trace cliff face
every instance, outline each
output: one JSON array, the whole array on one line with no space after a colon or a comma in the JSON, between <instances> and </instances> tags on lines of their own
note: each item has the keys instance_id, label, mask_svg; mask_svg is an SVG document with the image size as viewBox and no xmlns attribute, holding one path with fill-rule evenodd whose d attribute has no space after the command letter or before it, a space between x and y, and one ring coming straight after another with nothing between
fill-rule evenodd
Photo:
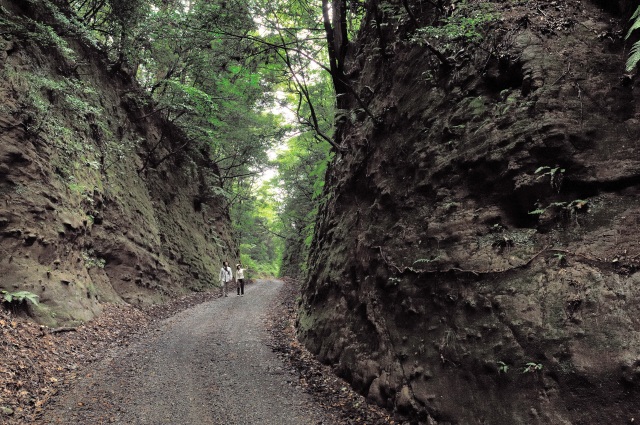
<instances>
[{"instance_id":1,"label":"cliff face","mask_svg":"<svg viewBox=\"0 0 640 425\"><path fill-rule=\"evenodd\" d=\"M31 311L41 322L49 324L85 321L99 314L102 302L126 302L136 304L158 302L189 290L200 290L213 284L221 260L238 256L231 237L230 220L222 199L212 195L210 188L218 170L209 160L206 149L193 148L179 129L158 117L127 73L109 67L97 50L81 40L82 35L59 9L47 1L2 1L0 12L0 166L0 288L10 292L25 290L39 295L42 304Z\"/></svg>"},{"instance_id":2,"label":"cliff face","mask_svg":"<svg viewBox=\"0 0 640 425\"><path fill-rule=\"evenodd\" d=\"M349 74L357 91L382 123L376 127L367 119L343 124L340 130L348 150L334 161L327 175L326 202L322 208L310 260L310 273L302 299L299 332L306 345L373 400L426 423L499 424L627 423L636 415L640 383L640 238L640 161L637 77L623 75L625 52L621 36L632 2L581 2L538 1L490 3L490 28L478 46L456 47L447 67L423 45L413 28L427 25L435 11L424 2L408 2L411 18L401 2L386 2L368 15L351 57Z\"/></svg>"}]
</instances>

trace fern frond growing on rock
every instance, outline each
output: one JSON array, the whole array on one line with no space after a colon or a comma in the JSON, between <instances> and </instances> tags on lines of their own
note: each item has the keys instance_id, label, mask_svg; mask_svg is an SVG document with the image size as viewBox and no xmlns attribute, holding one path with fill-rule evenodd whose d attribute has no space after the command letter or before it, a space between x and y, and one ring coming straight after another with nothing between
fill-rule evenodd
<instances>
[{"instance_id":1,"label":"fern frond growing on rock","mask_svg":"<svg viewBox=\"0 0 640 425\"><path fill-rule=\"evenodd\" d=\"M626 70L629 72L633 70L637 65L640 61L640 40L635 42L630 51L629 56L626 63ZM640 28L640 6L638 6L631 18L632 24L625 38L628 39L634 31Z\"/></svg>"},{"instance_id":2,"label":"fern frond growing on rock","mask_svg":"<svg viewBox=\"0 0 640 425\"><path fill-rule=\"evenodd\" d=\"M640 61L640 41L637 41L632 47L630 51L629 56L626 63L626 71L631 72L629 71L634 71L633 70Z\"/></svg>"}]
</instances>

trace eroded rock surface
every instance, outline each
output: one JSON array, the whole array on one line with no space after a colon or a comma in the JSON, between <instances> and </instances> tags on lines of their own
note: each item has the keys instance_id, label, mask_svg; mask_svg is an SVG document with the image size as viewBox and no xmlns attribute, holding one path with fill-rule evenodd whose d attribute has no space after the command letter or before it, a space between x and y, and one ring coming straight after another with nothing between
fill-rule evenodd
<instances>
[{"instance_id":1,"label":"eroded rock surface","mask_svg":"<svg viewBox=\"0 0 640 425\"><path fill-rule=\"evenodd\" d=\"M40 307L33 307L31 312L40 322L51 325L87 321L99 313L103 302L127 302L135 305L161 301L190 289L199 289L213 284L223 254L237 252L230 235L230 219L221 199L206 193L208 179L218 171L205 152L193 148L182 149L187 139L176 127L161 119L127 74L113 65L81 36L64 15L64 9L47 2L2 0L0 14L0 100L0 288L10 292L28 290L40 296Z\"/></svg>"},{"instance_id":2,"label":"eroded rock surface","mask_svg":"<svg viewBox=\"0 0 640 425\"><path fill-rule=\"evenodd\" d=\"M497 17L479 46L455 49L447 67L415 39L415 27L430 23L435 10L424 2L408 2L414 17L410 20L401 2L385 3L386 10L370 10L359 39L351 52L348 73L358 94L381 123L375 126L365 115L339 128L347 150L331 164L310 262L310 274L301 303L300 335L310 349L328 362L370 399L424 423L549 424L627 423L636 417L640 383L640 272L640 175L637 77L623 75L625 55L622 33L632 2L606 3L607 10L590 1L490 3Z\"/></svg>"}]
</instances>

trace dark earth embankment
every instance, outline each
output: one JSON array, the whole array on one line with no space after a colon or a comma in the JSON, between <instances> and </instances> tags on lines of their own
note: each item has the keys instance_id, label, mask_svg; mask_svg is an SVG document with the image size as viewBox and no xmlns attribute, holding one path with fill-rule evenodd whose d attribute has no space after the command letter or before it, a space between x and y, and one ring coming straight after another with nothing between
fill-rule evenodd
<instances>
[{"instance_id":1,"label":"dark earth embankment","mask_svg":"<svg viewBox=\"0 0 640 425\"><path fill-rule=\"evenodd\" d=\"M626 423L638 419L640 380L640 161L637 76L623 74L626 52L623 35L633 2L599 2L585 1L467 2L491 10L480 42L430 41L449 56L446 64L426 47L415 28L425 28L441 15L434 2L372 2L358 39L348 57L347 74L369 111L381 121L375 125L364 113L339 128L346 150L331 164L309 265L311 272L301 301L300 336L307 346L371 400L425 423L458 424L563 424ZM453 17L453 4L442 2Z\"/></svg>"}]
</instances>

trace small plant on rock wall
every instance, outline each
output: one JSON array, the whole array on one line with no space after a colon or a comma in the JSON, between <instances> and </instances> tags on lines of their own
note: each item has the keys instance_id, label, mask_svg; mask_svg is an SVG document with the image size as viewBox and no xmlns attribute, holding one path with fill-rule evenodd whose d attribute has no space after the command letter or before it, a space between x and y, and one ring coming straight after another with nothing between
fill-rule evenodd
<instances>
[{"instance_id":1,"label":"small plant on rock wall","mask_svg":"<svg viewBox=\"0 0 640 425\"><path fill-rule=\"evenodd\" d=\"M565 207L567 203L563 202L555 202L550 204L546 207L536 209L528 212L529 215L540 215L544 214L547 210L548 209L552 207Z\"/></svg>"},{"instance_id":2,"label":"small plant on rock wall","mask_svg":"<svg viewBox=\"0 0 640 425\"><path fill-rule=\"evenodd\" d=\"M563 267L567 265L567 260L565 255L561 253L557 253L553 255L556 259L559 266Z\"/></svg>"},{"instance_id":3,"label":"small plant on rock wall","mask_svg":"<svg viewBox=\"0 0 640 425\"><path fill-rule=\"evenodd\" d=\"M104 268L106 264L106 260L95 256L94 250L92 250L82 252L82 258L83 256L85 266L89 269L89 268L96 267L100 269Z\"/></svg>"},{"instance_id":4,"label":"small plant on rock wall","mask_svg":"<svg viewBox=\"0 0 640 425\"><path fill-rule=\"evenodd\" d=\"M540 371L543 369L543 365L541 363L529 362L524 366L523 373L535 373Z\"/></svg>"},{"instance_id":5,"label":"small plant on rock wall","mask_svg":"<svg viewBox=\"0 0 640 425\"><path fill-rule=\"evenodd\" d=\"M38 299L38 295L28 291L9 292L5 290L0 290L0 300L2 305L7 308L11 310L17 310L25 307L27 302L29 302L34 305L39 305Z\"/></svg>"},{"instance_id":6,"label":"small plant on rock wall","mask_svg":"<svg viewBox=\"0 0 640 425\"><path fill-rule=\"evenodd\" d=\"M502 361L499 361L497 362L498 366L498 373L502 374L506 374L508 372L509 368L509 367L506 363Z\"/></svg>"},{"instance_id":7,"label":"small plant on rock wall","mask_svg":"<svg viewBox=\"0 0 640 425\"><path fill-rule=\"evenodd\" d=\"M38 306L38 299L39 297L35 294L31 292L27 291L9 292L3 289L0 293L2 296L2 302L10 303L28 301Z\"/></svg>"},{"instance_id":8,"label":"small plant on rock wall","mask_svg":"<svg viewBox=\"0 0 640 425\"><path fill-rule=\"evenodd\" d=\"M565 169L560 167L556 167L542 166L537 169L534 173L539 175L538 178L549 176L550 180L550 184L552 188L558 192L560 192L561 187L564 177Z\"/></svg>"},{"instance_id":9,"label":"small plant on rock wall","mask_svg":"<svg viewBox=\"0 0 640 425\"><path fill-rule=\"evenodd\" d=\"M472 3L465 1L457 2L457 7L447 16L441 19L440 25L434 26L429 26L418 29L417 33L413 41L419 43L422 36L423 37L440 40L446 42L461 40L465 40L471 42L476 42L481 40L483 36L481 29L485 24L494 21L498 18L494 8L488 4L476 3Z\"/></svg>"},{"instance_id":10,"label":"small plant on rock wall","mask_svg":"<svg viewBox=\"0 0 640 425\"><path fill-rule=\"evenodd\" d=\"M391 277L387 279L389 280L388 281L389 285L394 286L398 286L401 281L399 278Z\"/></svg>"},{"instance_id":11,"label":"small plant on rock wall","mask_svg":"<svg viewBox=\"0 0 640 425\"><path fill-rule=\"evenodd\" d=\"M440 256L438 255L433 255L435 256L431 256L431 258L422 258L415 260L413 264L427 263L431 263L436 261L440 259Z\"/></svg>"},{"instance_id":12,"label":"small plant on rock wall","mask_svg":"<svg viewBox=\"0 0 640 425\"><path fill-rule=\"evenodd\" d=\"M626 63L626 69L629 73L634 70L640 61L640 40L634 43L630 51L628 59ZM640 7L639 5L630 19L632 23L631 27L627 33L625 38L628 39L636 30L640 28Z\"/></svg>"},{"instance_id":13,"label":"small plant on rock wall","mask_svg":"<svg viewBox=\"0 0 640 425\"><path fill-rule=\"evenodd\" d=\"M528 212L529 215L541 215L545 213L549 208L555 207L566 213L571 216L580 213L586 212L588 208L588 200L577 199L569 202L554 202L543 208L538 208L532 211Z\"/></svg>"},{"instance_id":14,"label":"small plant on rock wall","mask_svg":"<svg viewBox=\"0 0 640 425\"><path fill-rule=\"evenodd\" d=\"M45 48L55 48L67 61L75 61L77 57L76 53L69 45L65 39L58 35L54 28L46 24L32 20L27 18L24 23L24 26L15 28L15 32L19 34L28 37L30 41L34 41Z\"/></svg>"}]
</instances>

